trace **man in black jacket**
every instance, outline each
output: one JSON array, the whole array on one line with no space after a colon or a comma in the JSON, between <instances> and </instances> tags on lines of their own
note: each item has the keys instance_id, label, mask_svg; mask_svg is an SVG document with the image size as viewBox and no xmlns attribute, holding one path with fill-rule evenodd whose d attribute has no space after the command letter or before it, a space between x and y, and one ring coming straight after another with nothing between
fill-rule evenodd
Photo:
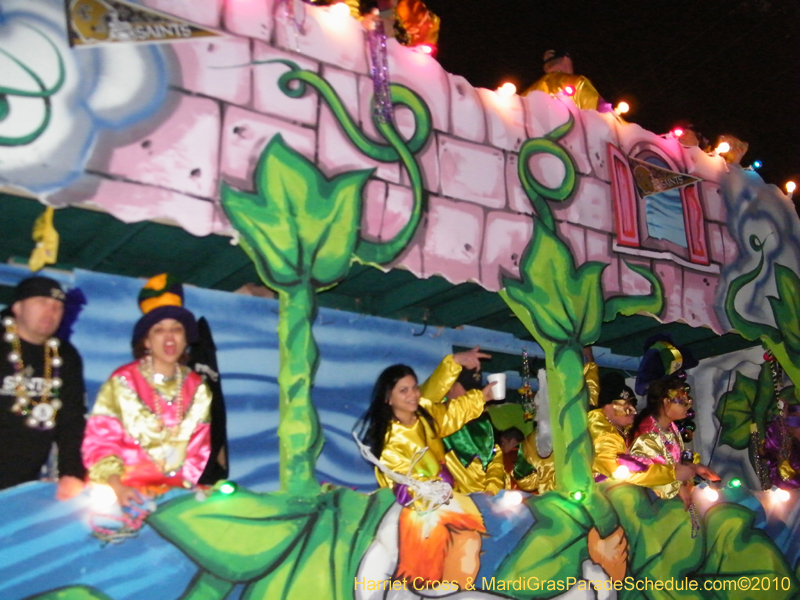
<instances>
[{"instance_id":1,"label":"man in black jacket","mask_svg":"<svg viewBox=\"0 0 800 600\"><path fill-rule=\"evenodd\" d=\"M0 470L0 490L39 478L42 467L47 462L53 442L57 445L59 477L56 497L64 501L82 491L85 472L80 451L85 425L85 391L81 357L70 343L53 337L62 320L66 296L57 281L45 277L33 276L20 282L16 288L10 314L1 319L4 333L0 342Z\"/></svg>"}]
</instances>

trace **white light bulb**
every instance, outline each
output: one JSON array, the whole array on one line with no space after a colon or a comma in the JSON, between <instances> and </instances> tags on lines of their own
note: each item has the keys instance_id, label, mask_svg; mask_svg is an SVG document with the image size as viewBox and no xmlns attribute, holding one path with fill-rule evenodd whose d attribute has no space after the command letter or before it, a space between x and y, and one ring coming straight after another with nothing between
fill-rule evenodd
<instances>
[{"instance_id":1,"label":"white light bulb","mask_svg":"<svg viewBox=\"0 0 800 600\"><path fill-rule=\"evenodd\" d=\"M331 14L337 18L342 19L350 15L350 8L345 2L339 2L330 6L330 10Z\"/></svg>"},{"instance_id":2,"label":"white light bulb","mask_svg":"<svg viewBox=\"0 0 800 600\"><path fill-rule=\"evenodd\" d=\"M509 82L504 82L497 90L498 95L505 97L513 96L516 92L516 87L513 83Z\"/></svg>"},{"instance_id":3,"label":"white light bulb","mask_svg":"<svg viewBox=\"0 0 800 600\"><path fill-rule=\"evenodd\" d=\"M613 478L617 480L627 480L630 476L630 471L628 467L624 465L619 465L616 469L613 474Z\"/></svg>"}]
</instances>

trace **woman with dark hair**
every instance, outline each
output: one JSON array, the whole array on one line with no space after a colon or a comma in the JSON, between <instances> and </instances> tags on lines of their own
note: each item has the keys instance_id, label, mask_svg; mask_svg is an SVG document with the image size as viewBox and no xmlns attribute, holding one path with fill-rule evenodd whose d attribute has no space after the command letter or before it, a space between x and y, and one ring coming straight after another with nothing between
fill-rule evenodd
<instances>
[{"instance_id":1,"label":"woman with dark hair","mask_svg":"<svg viewBox=\"0 0 800 600\"><path fill-rule=\"evenodd\" d=\"M459 488L445 464L445 451L442 438L455 432L469 421L481 415L486 401L493 399L491 384L482 390L471 390L461 397L442 402L463 368L480 368L480 358L489 358L476 348L445 358L420 390L414 370L405 365L392 365L381 373L375 385L370 406L360 422L360 434L365 445L382 467L375 470L379 486L392 488L399 503L405 507L399 518L399 562L395 576L418 587L426 582L456 581L462 588L472 582L477 575L481 537L485 530L482 518L474 503ZM449 484L446 503L432 502L398 479L438 485Z\"/></svg>"},{"instance_id":2,"label":"woman with dark hair","mask_svg":"<svg viewBox=\"0 0 800 600\"><path fill-rule=\"evenodd\" d=\"M113 489L120 505L127 506L132 502L142 503L141 493L155 495L166 492L171 487L191 487L196 484L208 461L211 449L209 418L211 392L199 375L184 366L188 358L187 348L197 337L197 324L191 312L182 307L182 287L163 274L148 281L140 295L140 305L144 314L135 325L131 342L135 361L117 369L101 388L87 423L82 452L90 480L107 484Z\"/></svg>"},{"instance_id":3,"label":"woman with dark hair","mask_svg":"<svg viewBox=\"0 0 800 600\"><path fill-rule=\"evenodd\" d=\"M646 465L666 465L670 472L670 481L659 485L642 484L652 488L659 497L670 498L680 495L687 507L691 502L691 482L695 475L718 482L719 476L707 466L700 464L682 464L683 442L675 422L685 418L689 409L693 403L689 387L682 375L674 374L649 383L646 406L637 416L633 424L633 429L637 436L631 447L630 454L636 461Z\"/></svg>"}]
</instances>

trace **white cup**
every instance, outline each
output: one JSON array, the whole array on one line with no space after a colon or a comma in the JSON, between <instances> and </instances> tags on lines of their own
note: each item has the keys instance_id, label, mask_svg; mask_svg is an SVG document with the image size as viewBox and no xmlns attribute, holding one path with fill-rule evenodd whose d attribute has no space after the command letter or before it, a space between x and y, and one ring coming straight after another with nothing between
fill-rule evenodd
<instances>
[{"instance_id":1,"label":"white cup","mask_svg":"<svg viewBox=\"0 0 800 600\"><path fill-rule=\"evenodd\" d=\"M495 383L492 387L492 395L495 400L500 400L505 399L506 393L506 373L495 373L487 376L488 383Z\"/></svg>"}]
</instances>

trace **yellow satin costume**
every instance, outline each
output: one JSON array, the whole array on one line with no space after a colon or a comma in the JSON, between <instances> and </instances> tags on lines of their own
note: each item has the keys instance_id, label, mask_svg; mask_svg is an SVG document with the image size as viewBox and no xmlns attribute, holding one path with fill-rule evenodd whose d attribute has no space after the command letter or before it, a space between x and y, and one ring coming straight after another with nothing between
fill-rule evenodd
<instances>
[{"instance_id":1,"label":"yellow satin costume","mask_svg":"<svg viewBox=\"0 0 800 600\"><path fill-rule=\"evenodd\" d=\"M594 444L594 458L592 467L594 476L602 475L611 478L613 474L619 465L618 459L619 455L628 453L627 445L624 437L606 417L601 407L588 413L589 429ZM670 484L675 481L675 470L673 465L661 464L650 464L647 470L639 472L631 472L626 481L633 484L648 487L656 487Z\"/></svg>"},{"instance_id":2,"label":"yellow satin costume","mask_svg":"<svg viewBox=\"0 0 800 600\"><path fill-rule=\"evenodd\" d=\"M177 381L173 379L150 386L141 374L137 362L118 368L99 391L96 402L88 419L82 448L83 458L91 481L105 483L111 475L120 475L124 484L142 488L152 486L155 493L164 486L195 485L200 478L210 455L210 430L209 415L211 399L211 391L197 374L183 367L182 402L155 401L156 393L162 398L177 398Z\"/></svg>"},{"instance_id":3,"label":"yellow satin costume","mask_svg":"<svg viewBox=\"0 0 800 600\"><path fill-rule=\"evenodd\" d=\"M658 466L670 471L672 476L670 481L659 485L647 484L659 497L668 499L677 496L682 483L675 478L675 464L679 462L684 446L681 436L673 424L670 432L661 432L651 427L641 433L635 440L630 449L630 454L635 457L651 464L651 468ZM665 443L665 439L676 451L672 453Z\"/></svg>"},{"instance_id":4,"label":"yellow satin costume","mask_svg":"<svg viewBox=\"0 0 800 600\"><path fill-rule=\"evenodd\" d=\"M456 363L451 356L447 356L421 388L420 406L429 412L436 424L435 433L425 418L418 418L412 426L406 426L395 420L391 422L384 439L384 445L380 460L393 471L421 481L438 479L443 464L447 466L455 480L454 491L464 493L483 491L484 487L475 475L473 463L466 470L452 453L446 453L441 439L455 432L468 422L480 416L483 410L485 402L482 390L472 390L463 396L446 402L442 401L461 371L461 366ZM392 488L395 483L376 468L376 478L380 486ZM417 452L427 446L427 451L411 466L412 460Z\"/></svg>"},{"instance_id":5,"label":"yellow satin costume","mask_svg":"<svg viewBox=\"0 0 800 600\"><path fill-rule=\"evenodd\" d=\"M535 470L530 475L515 480L517 486L522 490L532 493L541 494L556 489L554 460L552 453L545 457L541 457L536 446L536 434L533 430L523 441L520 445L520 450L526 460ZM596 406L599 393L599 370L596 362L590 361L585 364L583 372L584 380L589 393L591 405Z\"/></svg>"},{"instance_id":6,"label":"yellow satin costume","mask_svg":"<svg viewBox=\"0 0 800 600\"><path fill-rule=\"evenodd\" d=\"M534 91L542 91L549 94L555 94L563 90L565 86L570 85L575 89L575 94L571 97L578 108L597 110L599 99L599 94L592 84L589 79L584 76L559 72L553 72L546 74L534 83L520 95L524 96Z\"/></svg>"},{"instance_id":7,"label":"yellow satin costume","mask_svg":"<svg viewBox=\"0 0 800 600\"><path fill-rule=\"evenodd\" d=\"M393 471L423 481L438 479L443 465L450 464L455 481L454 494L449 502L428 513L422 513L408 506L401 513L399 523L399 554L396 578L408 582L441 581L445 558L452 543L453 531L471 531L482 534L486 531L480 513L472 500L464 494L475 490L469 489L469 479L464 476L469 473L452 453L450 460L446 457L442 438L455 432L465 424L481 415L486 401L481 390L472 390L465 395L446 402L441 402L456 380L462 368L448 355L421 388L420 405L429 412L436 424L436 432L422 416L412 426L406 426L395 420L391 422L386 432L380 460ZM376 477L381 487L394 487L394 482L376 468ZM417 452L427 448L419 459Z\"/></svg>"},{"instance_id":8,"label":"yellow satin costume","mask_svg":"<svg viewBox=\"0 0 800 600\"><path fill-rule=\"evenodd\" d=\"M518 487L522 490L530 493L541 494L555 489L555 472L554 461L552 453L545 457L541 457L538 452L536 445L536 432L532 431L520 444L520 452L522 452L525 459L534 469L532 473L524 477L515 480Z\"/></svg>"}]
</instances>

